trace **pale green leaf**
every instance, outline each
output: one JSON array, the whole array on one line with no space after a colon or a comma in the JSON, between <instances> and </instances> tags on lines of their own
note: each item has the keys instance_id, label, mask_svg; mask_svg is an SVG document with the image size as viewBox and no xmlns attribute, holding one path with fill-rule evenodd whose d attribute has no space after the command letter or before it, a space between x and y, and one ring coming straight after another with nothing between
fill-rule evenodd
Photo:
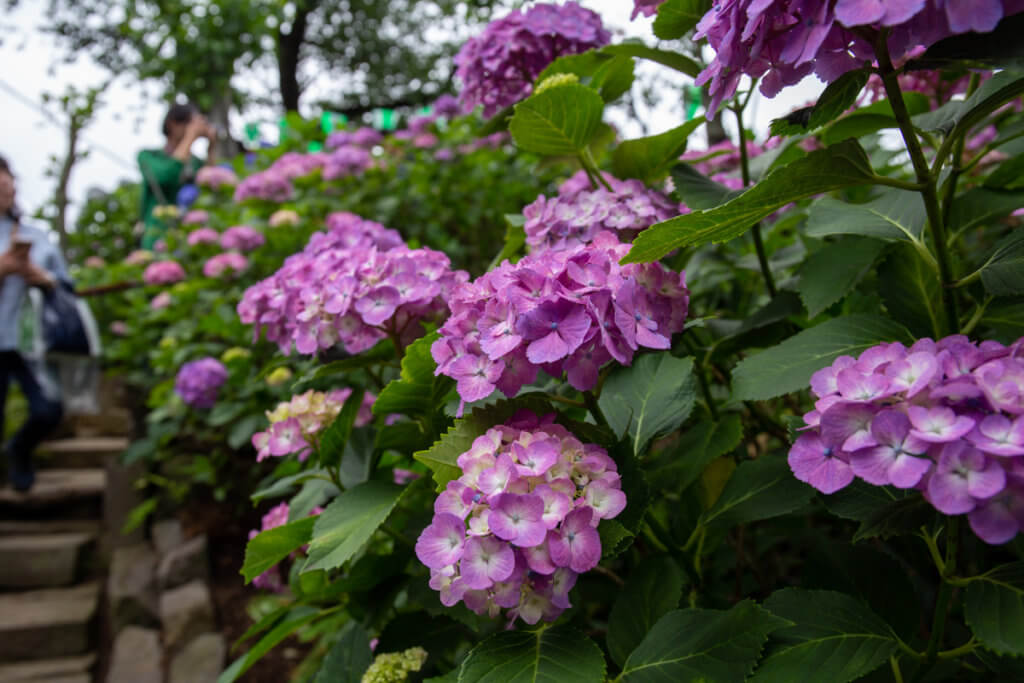
<instances>
[{"instance_id":1,"label":"pale green leaf","mask_svg":"<svg viewBox=\"0 0 1024 683\"><path fill-rule=\"evenodd\" d=\"M244 562L241 572L247 583L257 576L274 566L297 549L309 542L317 518L310 517L291 522L262 532L247 542Z\"/></svg>"},{"instance_id":2,"label":"pale green leaf","mask_svg":"<svg viewBox=\"0 0 1024 683\"><path fill-rule=\"evenodd\" d=\"M685 151L690 134L705 122L702 116L658 135L624 141L613 151L612 168L615 175L621 178L636 178L647 181L654 179L664 173L665 167L676 159Z\"/></svg>"},{"instance_id":3,"label":"pale green leaf","mask_svg":"<svg viewBox=\"0 0 1024 683\"><path fill-rule=\"evenodd\" d=\"M926 222L926 213L920 194L896 189L886 189L876 198L863 204L854 204L826 197L811 204L805 229L807 235L815 237L843 234L859 235L894 241L915 241L920 239Z\"/></svg>"},{"instance_id":4,"label":"pale green leaf","mask_svg":"<svg viewBox=\"0 0 1024 683\"><path fill-rule=\"evenodd\" d=\"M509 127L517 146L526 151L546 155L577 155L585 149L598 129L603 113L604 103L599 94L591 88L578 84L567 84L552 88L530 97L516 105Z\"/></svg>"},{"instance_id":5,"label":"pale green leaf","mask_svg":"<svg viewBox=\"0 0 1024 683\"><path fill-rule=\"evenodd\" d=\"M352 557L368 540L390 513L405 489L393 484L376 481L367 481L344 492L332 501L316 520L308 551L309 557L302 571L338 568Z\"/></svg>"},{"instance_id":6,"label":"pale green leaf","mask_svg":"<svg viewBox=\"0 0 1024 683\"><path fill-rule=\"evenodd\" d=\"M509 631L488 638L470 651L460 669L457 683L603 683L605 673L605 659L596 644L579 631L564 625L530 631Z\"/></svg>"}]
</instances>

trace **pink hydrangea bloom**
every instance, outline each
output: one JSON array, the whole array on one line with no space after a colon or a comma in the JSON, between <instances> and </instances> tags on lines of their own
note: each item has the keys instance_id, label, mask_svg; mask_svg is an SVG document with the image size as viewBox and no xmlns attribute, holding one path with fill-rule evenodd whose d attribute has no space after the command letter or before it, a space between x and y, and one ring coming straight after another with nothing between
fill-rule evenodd
<instances>
[{"instance_id":1,"label":"pink hydrangea bloom","mask_svg":"<svg viewBox=\"0 0 1024 683\"><path fill-rule=\"evenodd\" d=\"M207 223L209 220L209 215L207 211L194 209L187 212L182 219L182 225L201 225Z\"/></svg>"},{"instance_id":2,"label":"pink hydrangea bloom","mask_svg":"<svg viewBox=\"0 0 1024 683\"><path fill-rule=\"evenodd\" d=\"M208 165L201 168L196 175L196 182L198 185L211 188L215 190L224 187L230 187L236 185L238 181L236 174L232 169L221 166L212 166Z\"/></svg>"},{"instance_id":3,"label":"pink hydrangea bloom","mask_svg":"<svg viewBox=\"0 0 1024 683\"><path fill-rule=\"evenodd\" d=\"M475 612L496 617L504 610L511 623L518 618L529 624L555 620L570 604L568 595L578 575L596 567L602 552L597 526L602 519L614 519L627 505L615 463L598 445L582 443L566 429L554 423L554 414L541 418L524 410L504 425L494 427L475 440L469 450L457 457L462 476L449 482L434 504L434 518L419 536L415 549L418 559L431 570L430 586L439 592L441 602L448 607L460 601Z\"/></svg>"},{"instance_id":4,"label":"pink hydrangea bloom","mask_svg":"<svg viewBox=\"0 0 1024 683\"><path fill-rule=\"evenodd\" d=\"M265 238L262 233L247 225L239 225L227 228L220 236L220 243L221 247L227 250L250 251L259 247L265 243Z\"/></svg>"},{"instance_id":5,"label":"pink hydrangea bloom","mask_svg":"<svg viewBox=\"0 0 1024 683\"><path fill-rule=\"evenodd\" d=\"M160 310L167 307L173 302L170 294L167 290L156 295L150 302L150 308L153 310Z\"/></svg>"},{"instance_id":6,"label":"pink hydrangea bloom","mask_svg":"<svg viewBox=\"0 0 1024 683\"><path fill-rule=\"evenodd\" d=\"M266 412L269 423L267 430L253 434L251 441L257 452L257 462L271 456L280 457L295 453L303 461L316 446L318 435L335 420L352 391L349 387L326 392L310 391L292 397L289 401L279 403L274 410ZM372 421L371 409L376 397L373 393L366 392L355 421L355 426L363 426Z\"/></svg>"},{"instance_id":7,"label":"pink hydrangea bloom","mask_svg":"<svg viewBox=\"0 0 1024 683\"><path fill-rule=\"evenodd\" d=\"M171 260L165 260L152 263L143 271L143 281L148 285L163 285L176 283L186 278L186 274L184 269L178 262Z\"/></svg>"},{"instance_id":8,"label":"pink hydrangea bloom","mask_svg":"<svg viewBox=\"0 0 1024 683\"><path fill-rule=\"evenodd\" d=\"M207 227L201 227L189 233L187 240L188 246L196 246L202 244L219 244L220 240L220 234L215 229Z\"/></svg>"},{"instance_id":9,"label":"pink hydrangea bloom","mask_svg":"<svg viewBox=\"0 0 1024 683\"><path fill-rule=\"evenodd\" d=\"M857 358L843 355L811 377L811 390L817 398L814 409L803 417L808 426L789 451L789 462L795 477L830 495L858 478L871 484L918 489L940 511L946 514L967 514L972 530L987 543L1005 543L1024 528L1024 393L1024 337L1008 347L991 340L977 344L958 334L938 341L923 338L908 348L899 343L882 344L866 350Z\"/></svg>"},{"instance_id":10,"label":"pink hydrangea bloom","mask_svg":"<svg viewBox=\"0 0 1024 683\"><path fill-rule=\"evenodd\" d=\"M215 278L223 276L233 276L245 270L248 266L248 261L245 256L237 252L230 251L213 256L204 263L203 272L206 277Z\"/></svg>"}]
</instances>

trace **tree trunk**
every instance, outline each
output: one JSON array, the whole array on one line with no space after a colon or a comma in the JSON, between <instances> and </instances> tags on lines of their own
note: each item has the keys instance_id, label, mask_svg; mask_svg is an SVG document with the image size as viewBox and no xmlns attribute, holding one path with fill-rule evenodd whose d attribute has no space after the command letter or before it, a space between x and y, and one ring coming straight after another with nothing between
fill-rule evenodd
<instances>
[{"instance_id":1,"label":"tree trunk","mask_svg":"<svg viewBox=\"0 0 1024 683\"><path fill-rule=\"evenodd\" d=\"M284 111L298 111L301 88L298 79L298 71L301 47L304 41L308 23L308 17L316 3L302 3L296 10L291 32L285 34L279 27L277 37L277 56L279 76L279 86L282 104Z\"/></svg>"},{"instance_id":2,"label":"tree trunk","mask_svg":"<svg viewBox=\"0 0 1024 683\"><path fill-rule=\"evenodd\" d=\"M239 152L239 146L229 135L229 115L232 104L232 92L229 85L226 85L224 90L214 100L213 105L209 113L209 119L219 131L214 148L210 151L214 152L218 161L228 160Z\"/></svg>"},{"instance_id":3,"label":"tree trunk","mask_svg":"<svg viewBox=\"0 0 1024 683\"><path fill-rule=\"evenodd\" d=\"M54 196L54 203L56 211L53 221L53 226L59 237L61 252L65 254L68 244L66 218L69 201L68 196L68 187L73 166L78 160L77 146L81 127L73 116L68 131L68 143L67 152L60 169Z\"/></svg>"}]
</instances>

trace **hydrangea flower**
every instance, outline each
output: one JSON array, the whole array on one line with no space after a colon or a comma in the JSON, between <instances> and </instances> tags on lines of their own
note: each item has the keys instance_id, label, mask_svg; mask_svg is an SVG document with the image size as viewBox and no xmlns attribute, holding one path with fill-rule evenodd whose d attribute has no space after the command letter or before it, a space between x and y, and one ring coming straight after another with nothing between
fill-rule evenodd
<instances>
[{"instance_id":1,"label":"hydrangea flower","mask_svg":"<svg viewBox=\"0 0 1024 683\"><path fill-rule=\"evenodd\" d=\"M209 227L201 227L189 233L186 241L189 246L197 246L203 244L220 244L221 234L214 229Z\"/></svg>"},{"instance_id":2,"label":"hydrangea flower","mask_svg":"<svg viewBox=\"0 0 1024 683\"><path fill-rule=\"evenodd\" d=\"M248 267L248 261L245 256L237 252L229 251L214 256L210 258L204 263L203 272L206 277L217 278L225 275L232 276L242 272Z\"/></svg>"},{"instance_id":3,"label":"hydrangea flower","mask_svg":"<svg viewBox=\"0 0 1024 683\"><path fill-rule=\"evenodd\" d=\"M415 549L418 559L431 570L430 584L446 607L461 602L477 613L497 617L503 609L511 622L518 618L529 624L554 620L570 605L568 593L579 575L596 567L602 554L597 527L601 520L615 518L627 505L615 463L601 446L580 443L569 431L553 422L554 414L542 418L523 410L505 424L490 429L456 460L462 476L449 482L434 504L434 518L418 538Z\"/></svg>"},{"instance_id":4,"label":"hydrangea flower","mask_svg":"<svg viewBox=\"0 0 1024 683\"><path fill-rule=\"evenodd\" d=\"M608 232L599 233L590 244L532 253L515 264L506 261L481 277L456 289L448 300L452 315L440 329L441 337L431 346L438 373L455 378L459 395L466 403L483 399L497 388L511 398L521 387L534 381L540 368L556 378L566 371L569 384L582 391L595 388L600 367L612 359L628 366L639 347L669 349L671 335L682 330L689 302L684 274L671 272L659 263L618 265L630 248Z\"/></svg>"},{"instance_id":5,"label":"hydrangea flower","mask_svg":"<svg viewBox=\"0 0 1024 683\"><path fill-rule=\"evenodd\" d=\"M361 127L353 131L342 130L333 132L327 137L326 143L327 149L334 149L345 146L356 146L369 149L383 141L383 135L374 129L369 127Z\"/></svg>"},{"instance_id":6,"label":"hydrangea flower","mask_svg":"<svg viewBox=\"0 0 1024 683\"><path fill-rule=\"evenodd\" d=\"M469 113L478 105L483 105L484 115L490 117L500 109L516 103L531 93L533 80L556 58L563 55L579 53L608 44L611 34L604 29L599 15L571 1L561 5L538 3L523 11L517 10L489 24L482 34L467 41L455 57L456 73L463 85L459 98L464 110Z\"/></svg>"},{"instance_id":7,"label":"hydrangea flower","mask_svg":"<svg viewBox=\"0 0 1024 683\"><path fill-rule=\"evenodd\" d=\"M242 322L256 325L255 335L261 330L287 354L293 345L302 354L312 354L340 343L350 353L362 352L389 335L406 344L422 334L422 321L439 319L445 313L445 302L453 287L469 279L465 271L451 271L449 259L442 253L429 249L409 249L395 232L351 214L337 213L327 217L328 232L313 235L303 252L290 256L275 275L249 288L237 307Z\"/></svg>"},{"instance_id":8,"label":"hydrangea flower","mask_svg":"<svg viewBox=\"0 0 1024 683\"><path fill-rule=\"evenodd\" d=\"M207 223L209 220L209 215L207 211L201 210L191 210L186 213L182 219L182 225L191 225L195 224L200 225Z\"/></svg>"},{"instance_id":9,"label":"hydrangea flower","mask_svg":"<svg viewBox=\"0 0 1024 683\"><path fill-rule=\"evenodd\" d=\"M981 0L974 2L959 0L902 0L898 2L880 2L876 0L722 0L715 3L698 24L695 39L707 38L716 53L715 58L696 80L697 85L710 84L711 99L708 116L714 116L722 101L734 95L742 74L761 79L760 90L768 98L774 97L785 86L793 85L812 72L825 82L831 82L847 71L875 61L872 45L863 32L850 29L889 30L888 47L893 60L899 61L912 50L928 46L948 36L970 32L991 32L1003 17L1024 10L1023 0Z\"/></svg>"},{"instance_id":10,"label":"hydrangea flower","mask_svg":"<svg viewBox=\"0 0 1024 683\"><path fill-rule=\"evenodd\" d=\"M281 202L288 201L293 196L294 190L289 178L278 169L271 168L264 171L255 173L247 177L237 185L233 196L235 201L239 202L252 198L261 199L274 202Z\"/></svg>"},{"instance_id":11,"label":"hydrangea flower","mask_svg":"<svg viewBox=\"0 0 1024 683\"><path fill-rule=\"evenodd\" d=\"M265 238L262 233L247 225L239 225L227 228L220 236L220 244L222 248L229 250L250 251L259 247L265 243Z\"/></svg>"},{"instance_id":12,"label":"hydrangea flower","mask_svg":"<svg viewBox=\"0 0 1024 683\"><path fill-rule=\"evenodd\" d=\"M286 225L295 226L301 221L300 217L296 211L288 209L281 209L272 213L268 221L269 227L278 227Z\"/></svg>"},{"instance_id":13,"label":"hydrangea flower","mask_svg":"<svg viewBox=\"0 0 1024 683\"><path fill-rule=\"evenodd\" d=\"M148 285L161 285L172 284L184 280L186 276L184 269L177 261L171 260L165 260L152 263L143 271L143 281Z\"/></svg>"},{"instance_id":14,"label":"hydrangea flower","mask_svg":"<svg viewBox=\"0 0 1024 683\"><path fill-rule=\"evenodd\" d=\"M369 152L363 147L355 145L343 145L334 150L327 158L323 166L322 177L326 180L332 180L337 178L359 174L373 166L373 159Z\"/></svg>"},{"instance_id":15,"label":"hydrangea flower","mask_svg":"<svg viewBox=\"0 0 1024 683\"><path fill-rule=\"evenodd\" d=\"M637 16L642 15L646 17L654 16L657 13L658 9L665 0L634 0L634 7L629 20L635 20Z\"/></svg>"},{"instance_id":16,"label":"hydrangea flower","mask_svg":"<svg viewBox=\"0 0 1024 683\"><path fill-rule=\"evenodd\" d=\"M647 188L638 180L621 180L605 175L612 191L603 188L591 189L584 171L580 171L561 186L558 196L549 198L542 195L524 208L526 240L532 249L560 249L590 242L601 231L617 232L624 241L629 241L637 233L655 223L666 220L686 210L684 206L675 204L664 194Z\"/></svg>"},{"instance_id":17,"label":"hydrangea flower","mask_svg":"<svg viewBox=\"0 0 1024 683\"><path fill-rule=\"evenodd\" d=\"M975 343L958 334L941 340L921 339L908 348L897 342L870 347L857 358L843 355L811 377L811 390L817 398L814 409L803 417L808 426L789 451L789 463L795 476L828 495L860 478L870 484L919 489L934 507L947 515L966 514L974 532L987 543L1006 543L1024 528L1024 480L1020 476L1024 469L1024 337L1008 347L993 341Z\"/></svg>"},{"instance_id":18,"label":"hydrangea flower","mask_svg":"<svg viewBox=\"0 0 1024 683\"><path fill-rule=\"evenodd\" d=\"M294 396L288 401L279 403L274 410L265 412L269 422L267 430L254 434L250 440L257 451L257 462L272 456L280 457L295 453L301 460L305 460L313 449L317 448L319 433L331 424L340 412L345 402L352 393L352 389L344 388L326 392L310 391ZM371 408L377 396L366 391L355 421L355 426L363 426L372 421Z\"/></svg>"},{"instance_id":19,"label":"hydrangea flower","mask_svg":"<svg viewBox=\"0 0 1024 683\"><path fill-rule=\"evenodd\" d=\"M236 185L238 181L237 175L231 168L222 166L203 166L197 173L196 178L196 184L216 190L222 187L231 187Z\"/></svg>"},{"instance_id":20,"label":"hydrangea flower","mask_svg":"<svg viewBox=\"0 0 1024 683\"><path fill-rule=\"evenodd\" d=\"M150 308L153 310L160 310L167 307L172 303L172 299L170 293L166 291L163 291L155 296L150 302Z\"/></svg>"},{"instance_id":21,"label":"hydrangea flower","mask_svg":"<svg viewBox=\"0 0 1024 683\"><path fill-rule=\"evenodd\" d=\"M195 408L206 409L211 408L216 402L220 388L226 381L229 375L226 368L218 359L211 357L207 357L184 364L179 370L175 382L175 390L187 405Z\"/></svg>"},{"instance_id":22,"label":"hydrangea flower","mask_svg":"<svg viewBox=\"0 0 1024 683\"><path fill-rule=\"evenodd\" d=\"M272 508L262 517L260 529L250 531L248 537L250 541L263 531L282 526L288 523L291 508L287 502L283 502ZM282 592L285 587L278 565L274 565L252 579L253 585L258 588L275 592ZM309 516L317 516L323 512L323 508L316 506L310 511Z\"/></svg>"}]
</instances>

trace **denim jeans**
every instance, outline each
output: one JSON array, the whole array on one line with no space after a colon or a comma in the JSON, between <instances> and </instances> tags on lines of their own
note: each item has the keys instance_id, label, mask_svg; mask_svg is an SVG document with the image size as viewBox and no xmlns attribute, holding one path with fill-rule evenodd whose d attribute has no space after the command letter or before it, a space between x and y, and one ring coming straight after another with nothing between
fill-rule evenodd
<instances>
[{"instance_id":1,"label":"denim jeans","mask_svg":"<svg viewBox=\"0 0 1024 683\"><path fill-rule=\"evenodd\" d=\"M31 455L36 447L60 422L63 412L60 402L48 399L21 354L12 350L2 350L0 354L0 411L5 410L8 387L12 379L17 382L28 403L29 417L7 444L8 461L11 468L9 475L15 488L24 489L30 488L33 481L31 462ZM0 441L3 437L3 421L0 419Z\"/></svg>"}]
</instances>

